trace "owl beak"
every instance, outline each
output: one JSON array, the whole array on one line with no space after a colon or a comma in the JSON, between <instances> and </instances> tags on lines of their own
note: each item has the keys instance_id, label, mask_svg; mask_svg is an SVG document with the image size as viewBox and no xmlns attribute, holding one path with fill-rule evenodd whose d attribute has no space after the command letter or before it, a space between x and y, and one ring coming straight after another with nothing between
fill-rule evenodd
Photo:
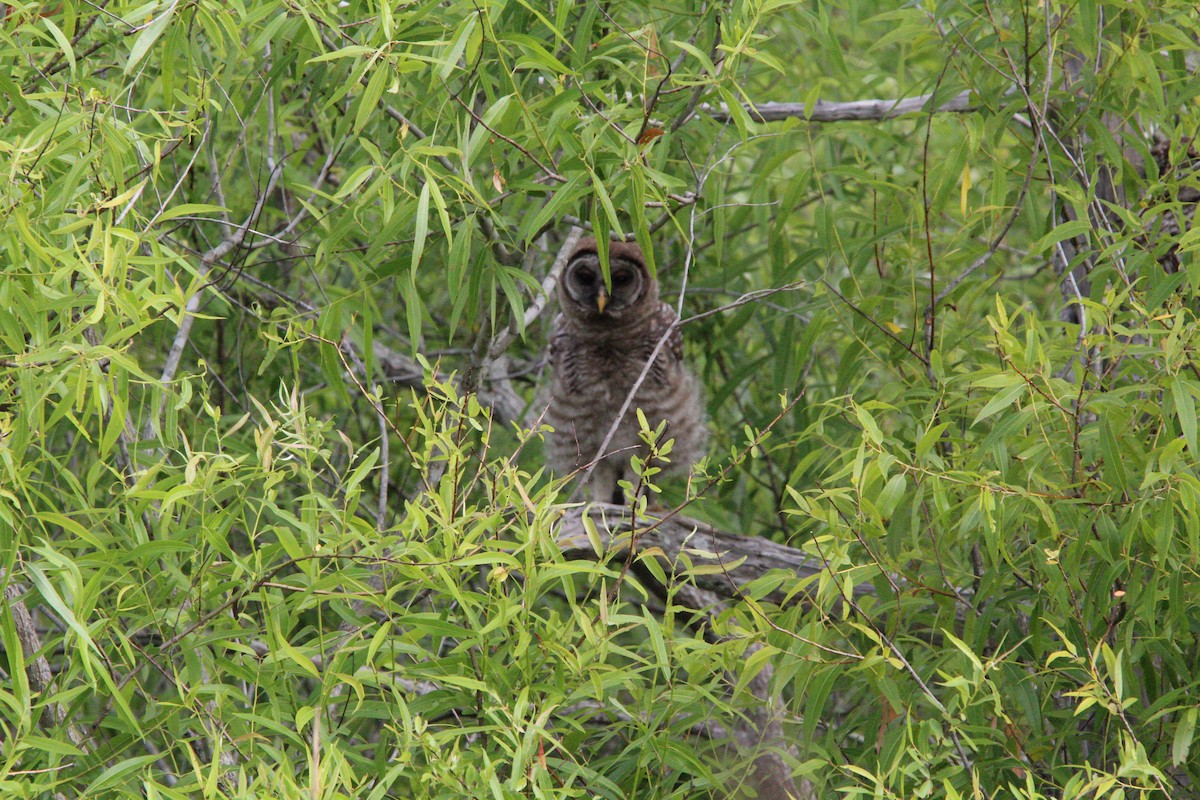
<instances>
[{"instance_id":1,"label":"owl beak","mask_svg":"<svg viewBox=\"0 0 1200 800\"><path fill-rule=\"evenodd\" d=\"M599 313L603 314L604 310L608 304L609 300L609 297L603 286L601 287L597 296L596 302Z\"/></svg>"}]
</instances>

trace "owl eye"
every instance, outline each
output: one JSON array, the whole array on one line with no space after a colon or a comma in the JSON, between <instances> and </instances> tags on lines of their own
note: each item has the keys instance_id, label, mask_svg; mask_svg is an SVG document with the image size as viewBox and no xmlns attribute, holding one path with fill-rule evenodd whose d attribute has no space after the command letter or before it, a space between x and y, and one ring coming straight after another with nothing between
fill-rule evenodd
<instances>
[{"instance_id":1,"label":"owl eye","mask_svg":"<svg viewBox=\"0 0 1200 800\"><path fill-rule=\"evenodd\" d=\"M590 286L594 284L597 276L592 270L586 269L580 269L575 271L574 276L575 281L582 286Z\"/></svg>"},{"instance_id":2,"label":"owl eye","mask_svg":"<svg viewBox=\"0 0 1200 800\"><path fill-rule=\"evenodd\" d=\"M624 286L629 284L633 279L633 273L627 270L618 270L612 274L612 282L614 286Z\"/></svg>"}]
</instances>

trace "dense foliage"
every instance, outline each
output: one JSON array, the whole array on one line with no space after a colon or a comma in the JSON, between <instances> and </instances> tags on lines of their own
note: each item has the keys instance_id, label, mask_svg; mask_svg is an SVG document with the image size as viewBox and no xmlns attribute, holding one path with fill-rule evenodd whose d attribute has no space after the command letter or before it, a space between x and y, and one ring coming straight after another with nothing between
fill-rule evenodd
<instances>
[{"instance_id":1,"label":"dense foliage","mask_svg":"<svg viewBox=\"0 0 1200 800\"><path fill-rule=\"evenodd\" d=\"M760 699L747 687L765 668L784 713L785 761L820 797L1185 797L1197 793L1200 678L1200 394L1195 134L1200 125L1200 18L1189 0L894 2L890 0L670 0L663 2L67 1L0 4L0 168L0 584L0 792L6 797L726 797L753 773L755 754L728 741ZM690 556L646 551L590 560L564 557L554 532L571 499L541 468L537 396L547 322L543 281L572 227L642 242L684 324L689 355L705 385L714 445L692 481L664 481L663 503L727 529L792 545L828 567L815 581L769 572L727 605L696 615L676 595Z\"/></svg>"}]
</instances>

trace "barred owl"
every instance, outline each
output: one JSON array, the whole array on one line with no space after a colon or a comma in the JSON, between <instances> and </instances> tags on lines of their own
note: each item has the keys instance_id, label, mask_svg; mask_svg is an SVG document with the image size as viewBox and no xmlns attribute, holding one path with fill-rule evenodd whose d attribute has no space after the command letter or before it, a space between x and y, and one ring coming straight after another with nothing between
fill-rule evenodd
<instances>
[{"instance_id":1,"label":"barred owl","mask_svg":"<svg viewBox=\"0 0 1200 800\"><path fill-rule=\"evenodd\" d=\"M642 410L652 430L665 420L667 426L658 443L674 439L668 462L659 464L665 471L685 469L702 456L708 438L698 383L684 364L681 330L670 327L680 319L671 307L659 300L658 285L646 268L642 252L636 244L610 243L611 289L606 286L594 238L581 239L569 259L557 287L561 311L555 318L549 344L549 361L552 373L546 420L553 429L546 446L548 465L559 474L585 469L595 462L590 481L594 501L623 503L618 480L634 478L629 466L632 455L648 456L648 448L640 438L636 409ZM603 453L598 452L631 391L634 398ZM635 392L634 388L664 333L668 337Z\"/></svg>"}]
</instances>

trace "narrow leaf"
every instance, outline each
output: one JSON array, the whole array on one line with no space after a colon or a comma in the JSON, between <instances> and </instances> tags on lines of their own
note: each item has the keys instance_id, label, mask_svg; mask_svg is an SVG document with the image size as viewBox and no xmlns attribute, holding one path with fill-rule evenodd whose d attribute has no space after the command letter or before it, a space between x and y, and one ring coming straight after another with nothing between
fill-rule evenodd
<instances>
[{"instance_id":1,"label":"narrow leaf","mask_svg":"<svg viewBox=\"0 0 1200 800\"><path fill-rule=\"evenodd\" d=\"M177 2L172 4L166 9L146 27L142 30L131 49L124 71L126 75L130 74L147 54L169 24L177 6Z\"/></svg>"}]
</instances>

